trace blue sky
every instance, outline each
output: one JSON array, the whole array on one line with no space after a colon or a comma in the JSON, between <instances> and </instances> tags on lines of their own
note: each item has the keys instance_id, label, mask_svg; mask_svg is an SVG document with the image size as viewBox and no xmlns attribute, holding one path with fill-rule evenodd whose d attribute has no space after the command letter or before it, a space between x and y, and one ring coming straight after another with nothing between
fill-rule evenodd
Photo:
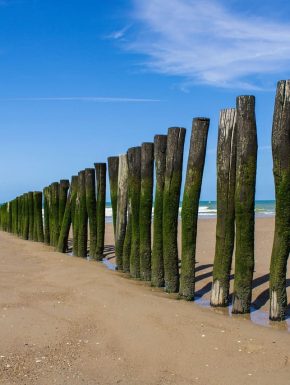
<instances>
[{"instance_id":1,"label":"blue sky","mask_svg":"<svg viewBox=\"0 0 290 385\"><path fill-rule=\"evenodd\" d=\"M271 150L271 129L276 82L290 77L290 5L288 1L253 0L249 2L238 0L116 0L112 1L88 0L0 0L0 122L1 144L0 158L1 202L27 191L41 189L52 182L72 175L98 161L105 161L108 156L123 153L130 147L152 140L156 133L166 133L169 126L183 126L187 128L184 163L186 167L192 117L207 116L211 121L202 193L202 199L215 199L215 165L218 118L220 108L234 107L237 94L256 94L259 152L257 182L257 199L274 199Z\"/></svg>"}]
</instances>

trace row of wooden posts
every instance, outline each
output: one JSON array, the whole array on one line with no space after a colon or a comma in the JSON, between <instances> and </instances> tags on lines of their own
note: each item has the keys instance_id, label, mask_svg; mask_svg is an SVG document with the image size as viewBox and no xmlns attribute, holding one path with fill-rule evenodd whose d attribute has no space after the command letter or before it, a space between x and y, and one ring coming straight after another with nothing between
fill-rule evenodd
<instances>
[{"instance_id":1,"label":"row of wooden posts","mask_svg":"<svg viewBox=\"0 0 290 385\"><path fill-rule=\"evenodd\" d=\"M152 286L165 288L166 292L177 293L186 300L194 300L195 290L195 263L198 210L206 152L209 118L195 118L193 120L185 184L182 202L182 232L181 265L178 254L177 235L182 176L184 144L186 129L178 127L169 128L167 135L156 135L153 143L144 143L139 147L130 148L126 154L108 158L108 164L115 242L115 249L117 269L129 274L134 278L152 282ZM254 261L255 195L257 155L257 137L254 96L238 96L235 108L222 110L220 114L217 151L217 212L216 241L211 298L211 306L228 306L230 275L235 247L235 269L232 313L249 313L251 304ZM48 243L61 252L67 252L69 232L72 226L73 238L73 254L82 257L87 257L88 227L89 222L89 254L92 259L102 260L104 248L106 178L106 163L96 163L95 167L82 171L70 181L64 180L46 187L43 194L44 218L42 223L42 192L25 194L0 207L0 225L2 230L9 231L23 238ZM276 223L270 270L270 320L285 320L287 305L286 281L287 261L290 249L290 81L280 81L277 86L272 133L273 162L276 193ZM153 205L154 164L155 168L155 196ZM154 211L152 232L152 209L154 205Z\"/></svg>"}]
</instances>

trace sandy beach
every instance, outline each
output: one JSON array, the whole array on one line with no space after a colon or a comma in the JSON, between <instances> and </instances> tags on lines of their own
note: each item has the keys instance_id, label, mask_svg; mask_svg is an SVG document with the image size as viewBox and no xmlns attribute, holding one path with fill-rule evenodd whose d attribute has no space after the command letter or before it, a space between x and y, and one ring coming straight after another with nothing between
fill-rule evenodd
<instances>
[{"instance_id":1,"label":"sandy beach","mask_svg":"<svg viewBox=\"0 0 290 385\"><path fill-rule=\"evenodd\" d=\"M177 300L175 295L169 295L158 289L154 289L148 284L130 279L122 274L108 269L104 264L85 260L56 252L50 247L37 243L22 240L0 231L0 340L0 384L38 384L86 384L163 385L167 384L182 385L200 384L205 385L290 384L290 334L287 330L289 322L273 326L261 326L242 316L229 317L228 310L217 310L206 308L194 303ZM256 263L253 294L253 305L258 315L268 310L268 272L273 238L274 218L257 218L256 223ZM197 295L202 296L204 303L209 298L215 238L215 219L201 219L198 226L197 261ZM112 225L106 225L106 257L114 261ZM288 270L288 303L290 296L289 274Z\"/></svg>"}]
</instances>

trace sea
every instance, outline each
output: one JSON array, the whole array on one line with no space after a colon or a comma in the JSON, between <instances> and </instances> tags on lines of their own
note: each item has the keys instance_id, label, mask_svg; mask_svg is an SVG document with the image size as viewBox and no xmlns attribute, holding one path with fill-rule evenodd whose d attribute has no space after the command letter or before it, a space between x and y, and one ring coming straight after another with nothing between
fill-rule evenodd
<instances>
[{"instance_id":1,"label":"sea","mask_svg":"<svg viewBox=\"0 0 290 385\"><path fill-rule=\"evenodd\" d=\"M273 217L275 214L275 200L257 200L255 203L255 213L256 217ZM215 218L217 214L217 210L216 201L200 201L198 214L200 218L205 218L203 219L211 218ZM106 202L106 223L112 223L112 207L110 202ZM179 208L179 217L181 214L182 201ZM154 215L154 211L152 211L152 215Z\"/></svg>"}]
</instances>

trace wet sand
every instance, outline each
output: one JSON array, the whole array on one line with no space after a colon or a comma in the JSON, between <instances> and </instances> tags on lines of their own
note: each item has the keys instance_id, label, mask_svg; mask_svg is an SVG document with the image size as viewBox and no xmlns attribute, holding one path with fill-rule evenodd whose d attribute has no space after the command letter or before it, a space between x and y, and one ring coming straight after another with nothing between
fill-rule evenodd
<instances>
[{"instance_id":1,"label":"wet sand","mask_svg":"<svg viewBox=\"0 0 290 385\"><path fill-rule=\"evenodd\" d=\"M0 384L93 384L156 385L175 384L179 385L200 384L206 385L289 384L290 372L290 334L285 330L286 326L266 327L256 325L243 316L231 317L215 310L204 308L196 304L176 300L174 295L165 294L162 290L152 288L147 284L129 279L120 273L109 270L103 264L84 260L55 252L48 246L19 239L0 231ZM256 234L256 266L253 295L253 302L257 309L268 310L268 274L273 235L274 219L257 219ZM197 292L206 299L209 295L214 248L215 230L215 219L199 220L197 255ZM106 242L106 255L112 263L114 255L111 225L107 225Z\"/></svg>"}]
</instances>

